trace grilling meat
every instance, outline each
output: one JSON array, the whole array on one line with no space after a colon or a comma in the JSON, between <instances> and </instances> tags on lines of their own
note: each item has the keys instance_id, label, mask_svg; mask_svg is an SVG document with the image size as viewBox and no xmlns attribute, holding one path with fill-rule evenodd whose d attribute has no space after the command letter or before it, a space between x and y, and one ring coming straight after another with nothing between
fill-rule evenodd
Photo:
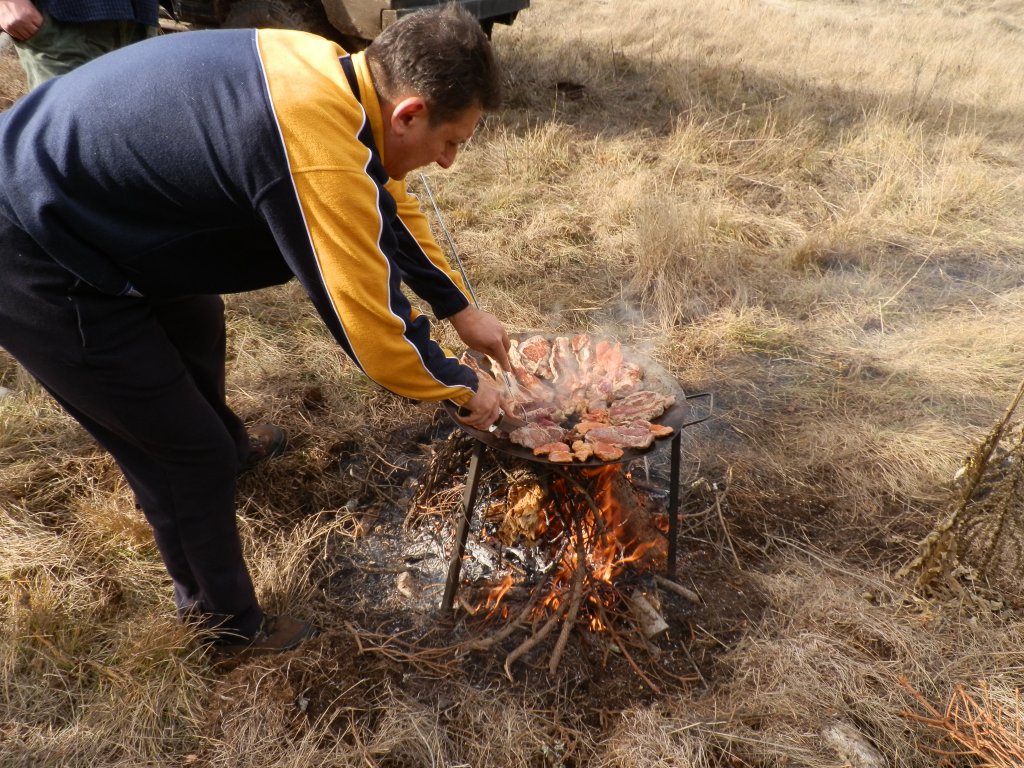
<instances>
[{"instance_id":1,"label":"grilling meat","mask_svg":"<svg viewBox=\"0 0 1024 768\"><path fill-rule=\"evenodd\" d=\"M552 373L552 382L558 390L570 393L572 399L580 388L581 383L580 366L572 346L572 340L566 337L556 337L552 343L551 348L550 366Z\"/></svg>"},{"instance_id":2,"label":"grilling meat","mask_svg":"<svg viewBox=\"0 0 1024 768\"><path fill-rule=\"evenodd\" d=\"M460 362L464 365L468 367L476 373L478 377L482 377L487 379L493 381L493 377L491 373L482 369L477 357L468 351L467 351L460 357Z\"/></svg>"},{"instance_id":3,"label":"grilling meat","mask_svg":"<svg viewBox=\"0 0 1024 768\"><path fill-rule=\"evenodd\" d=\"M590 445L595 456L602 461L615 461L619 459L623 456L623 449L616 445L610 443L599 441L592 441Z\"/></svg>"},{"instance_id":4,"label":"grilling meat","mask_svg":"<svg viewBox=\"0 0 1024 768\"><path fill-rule=\"evenodd\" d=\"M527 425L511 432L508 437L512 442L533 450L545 445L553 443L561 443L565 435L565 430L556 425L544 425L527 423Z\"/></svg>"},{"instance_id":5,"label":"grilling meat","mask_svg":"<svg viewBox=\"0 0 1024 768\"><path fill-rule=\"evenodd\" d=\"M580 461L585 461L594 455L594 450L592 445L582 440L577 440L572 443L572 451L574 458Z\"/></svg>"},{"instance_id":6,"label":"grilling meat","mask_svg":"<svg viewBox=\"0 0 1024 768\"><path fill-rule=\"evenodd\" d=\"M555 401L555 393L551 385L533 372L537 366L532 357L523 356L521 343L513 339L508 353L513 373L519 386L530 399L533 404L546 404ZM535 355L543 348L535 345L529 348L530 355Z\"/></svg>"},{"instance_id":7,"label":"grilling meat","mask_svg":"<svg viewBox=\"0 0 1024 768\"><path fill-rule=\"evenodd\" d=\"M612 391L613 397L618 397L627 395L632 392L636 391L643 377L643 370L636 364L628 361L623 363L613 377L612 382Z\"/></svg>"},{"instance_id":8,"label":"grilling meat","mask_svg":"<svg viewBox=\"0 0 1024 768\"><path fill-rule=\"evenodd\" d=\"M537 447L533 449L534 455L547 455L548 459L554 462L567 463L572 461L574 457L573 453L569 446L562 442L550 442Z\"/></svg>"},{"instance_id":9,"label":"grilling meat","mask_svg":"<svg viewBox=\"0 0 1024 768\"><path fill-rule=\"evenodd\" d=\"M544 336L536 335L518 343L518 353L522 366L527 372L540 378L549 380L553 379L550 364L551 343Z\"/></svg>"},{"instance_id":10,"label":"grilling meat","mask_svg":"<svg viewBox=\"0 0 1024 768\"><path fill-rule=\"evenodd\" d=\"M649 422L638 421L627 424L612 425L590 429L585 436L586 441L592 443L606 443L625 448L645 449L651 446L655 438Z\"/></svg>"},{"instance_id":11,"label":"grilling meat","mask_svg":"<svg viewBox=\"0 0 1024 768\"><path fill-rule=\"evenodd\" d=\"M584 436L591 430L597 428L606 427L609 423L605 420L600 421L594 420L584 420L577 423L573 430L579 435Z\"/></svg>"},{"instance_id":12,"label":"grilling meat","mask_svg":"<svg viewBox=\"0 0 1024 768\"><path fill-rule=\"evenodd\" d=\"M601 376L608 374L614 375L622 365L623 361L620 343L606 340L602 340L597 342L594 349L595 361L593 368L596 375Z\"/></svg>"},{"instance_id":13,"label":"grilling meat","mask_svg":"<svg viewBox=\"0 0 1024 768\"><path fill-rule=\"evenodd\" d=\"M577 360L580 370L587 371L592 368L592 360L593 356L590 336L584 333L574 336L571 341L571 345Z\"/></svg>"},{"instance_id":14,"label":"grilling meat","mask_svg":"<svg viewBox=\"0 0 1024 768\"><path fill-rule=\"evenodd\" d=\"M621 343L609 340L594 340L587 334L550 338L538 334L512 344L509 357L520 392L515 405L515 413L526 421L528 425L510 433L507 439L555 462L588 461L592 456L601 461L614 461L622 458L624 449L647 449L658 438L674 434L671 427L651 423L674 405L676 398L644 387L644 372L641 366L624 358ZM462 359L482 376L486 374L468 353Z\"/></svg>"},{"instance_id":15,"label":"grilling meat","mask_svg":"<svg viewBox=\"0 0 1024 768\"><path fill-rule=\"evenodd\" d=\"M612 403L608 412L609 421L614 424L618 424L638 420L645 420L649 421L662 415L668 407L675 403L675 398L651 391L639 391L628 395Z\"/></svg>"}]
</instances>

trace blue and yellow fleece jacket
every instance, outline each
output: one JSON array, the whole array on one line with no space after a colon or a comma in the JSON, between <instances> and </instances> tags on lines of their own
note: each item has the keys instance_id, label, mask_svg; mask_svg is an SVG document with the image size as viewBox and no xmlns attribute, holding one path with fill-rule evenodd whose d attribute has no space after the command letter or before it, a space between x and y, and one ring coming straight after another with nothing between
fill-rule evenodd
<instances>
[{"instance_id":1,"label":"blue and yellow fleece jacket","mask_svg":"<svg viewBox=\"0 0 1024 768\"><path fill-rule=\"evenodd\" d=\"M0 116L0 213L30 235L49 256L97 290L116 296L167 296L248 291L298 278L333 336L368 377L397 394L414 399L468 401L477 385L476 376L431 340L428 319L415 311L401 291L402 283L427 302L436 316L444 319L468 306L467 291L438 248L418 203L402 182L389 179L380 159L383 137L380 109L366 61L317 36L284 30L211 30L165 35L112 52L36 89Z\"/></svg>"}]
</instances>

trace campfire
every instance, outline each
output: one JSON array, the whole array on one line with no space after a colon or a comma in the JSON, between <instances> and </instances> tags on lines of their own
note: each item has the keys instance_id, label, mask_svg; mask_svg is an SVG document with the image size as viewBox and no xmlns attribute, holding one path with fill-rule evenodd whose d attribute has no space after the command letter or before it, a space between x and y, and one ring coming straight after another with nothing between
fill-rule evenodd
<instances>
[{"instance_id":1,"label":"campfire","mask_svg":"<svg viewBox=\"0 0 1024 768\"><path fill-rule=\"evenodd\" d=\"M513 345L515 378L529 393L517 415L526 415L528 424L519 435L475 430L457 422L463 431L475 438L442 606L444 610L458 609L481 619L482 635L465 643L469 650L487 650L521 635L520 642L506 655L505 668L510 677L513 664L558 632L548 658L548 670L556 671L573 630L610 634L628 660L623 631L637 633L647 641L669 628L659 611L659 587L669 589L691 601L700 598L662 573L674 575L679 491L681 429L705 418L683 423L688 399L681 391L674 378L654 363L611 343L556 336L549 341L535 335ZM498 553L488 581L468 586L456 602L470 529L475 514L486 447L522 466L514 472L491 473L499 479L487 487L473 549ZM665 487L639 490L626 462L648 460L663 436L670 436L671 458L667 508L663 503ZM529 370L522 369L525 348L535 360ZM642 440L633 441L633 432L645 432ZM547 383L546 377L562 382L561 387ZM580 450L584 445L598 448L593 453ZM584 362L601 361L588 369ZM619 441L609 450L609 438Z\"/></svg>"},{"instance_id":2,"label":"campfire","mask_svg":"<svg viewBox=\"0 0 1024 768\"><path fill-rule=\"evenodd\" d=\"M588 608L612 602L604 592L614 589L615 579L628 568L636 573L664 567L667 554L667 515L657 511L632 488L627 474L618 465L583 471L579 482L568 475L554 478L546 494L538 481L517 487L508 500L494 503L484 511L484 517L495 529L495 537L501 546L512 547L520 540L525 540L547 560L550 573L533 618L558 611L577 597L573 592L575 574L582 569L589 591L580 607L587 613L591 628L599 629L602 623L596 611ZM493 613L500 607L514 580L510 572L498 587L492 589L486 600L486 607Z\"/></svg>"},{"instance_id":3,"label":"campfire","mask_svg":"<svg viewBox=\"0 0 1024 768\"><path fill-rule=\"evenodd\" d=\"M465 644L468 650L485 650L520 635L520 643L506 655L505 670L511 676L511 666L559 630L548 659L548 671L556 671L573 630L617 634L625 627L649 639L669 628L659 613L656 586L670 582L658 574L666 566L668 517L653 498L635 488L629 474L619 465L579 471L577 478L565 472L523 476L503 489L491 489L494 500L483 505L480 530L473 533L491 550L501 553L501 560L490 569L494 576L481 585L468 584L453 607L477 618L488 633ZM681 587L691 600L697 597Z\"/></svg>"}]
</instances>

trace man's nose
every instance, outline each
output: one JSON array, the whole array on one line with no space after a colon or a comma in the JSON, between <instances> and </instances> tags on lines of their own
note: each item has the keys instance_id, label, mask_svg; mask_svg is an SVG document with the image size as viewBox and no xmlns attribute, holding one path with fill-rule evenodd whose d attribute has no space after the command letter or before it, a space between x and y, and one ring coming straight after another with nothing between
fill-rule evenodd
<instances>
[{"instance_id":1,"label":"man's nose","mask_svg":"<svg viewBox=\"0 0 1024 768\"><path fill-rule=\"evenodd\" d=\"M435 162L443 169L447 169L454 163L458 150L453 148L449 150L445 150Z\"/></svg>"}]
</instances>

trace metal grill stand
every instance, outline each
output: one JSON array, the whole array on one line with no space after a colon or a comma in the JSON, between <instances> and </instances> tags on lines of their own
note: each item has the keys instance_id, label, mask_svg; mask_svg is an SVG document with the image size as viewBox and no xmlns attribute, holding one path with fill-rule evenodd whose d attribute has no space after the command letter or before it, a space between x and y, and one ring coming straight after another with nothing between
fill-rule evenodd
<instances>
[{"instance_id":1,"label":"metal grill stand","mask_svg":"<svg viewBox=\"0 0 1024 768\"><path fill-rule=\"evenodd\" d=\"M471 522L473 516L486 445L478 440L471 456L463 499L463 507L455 537L455 544L449 565L446 583L440 608L446 612L452 609L459 584L463 558ZM671 461L670 465L666 573L669 578L674 578L676 574L678 520L682 430L677 430L671 441ZM558 473L566 473L567 466L554 468Z\"/></svg>"}]
</instances>

